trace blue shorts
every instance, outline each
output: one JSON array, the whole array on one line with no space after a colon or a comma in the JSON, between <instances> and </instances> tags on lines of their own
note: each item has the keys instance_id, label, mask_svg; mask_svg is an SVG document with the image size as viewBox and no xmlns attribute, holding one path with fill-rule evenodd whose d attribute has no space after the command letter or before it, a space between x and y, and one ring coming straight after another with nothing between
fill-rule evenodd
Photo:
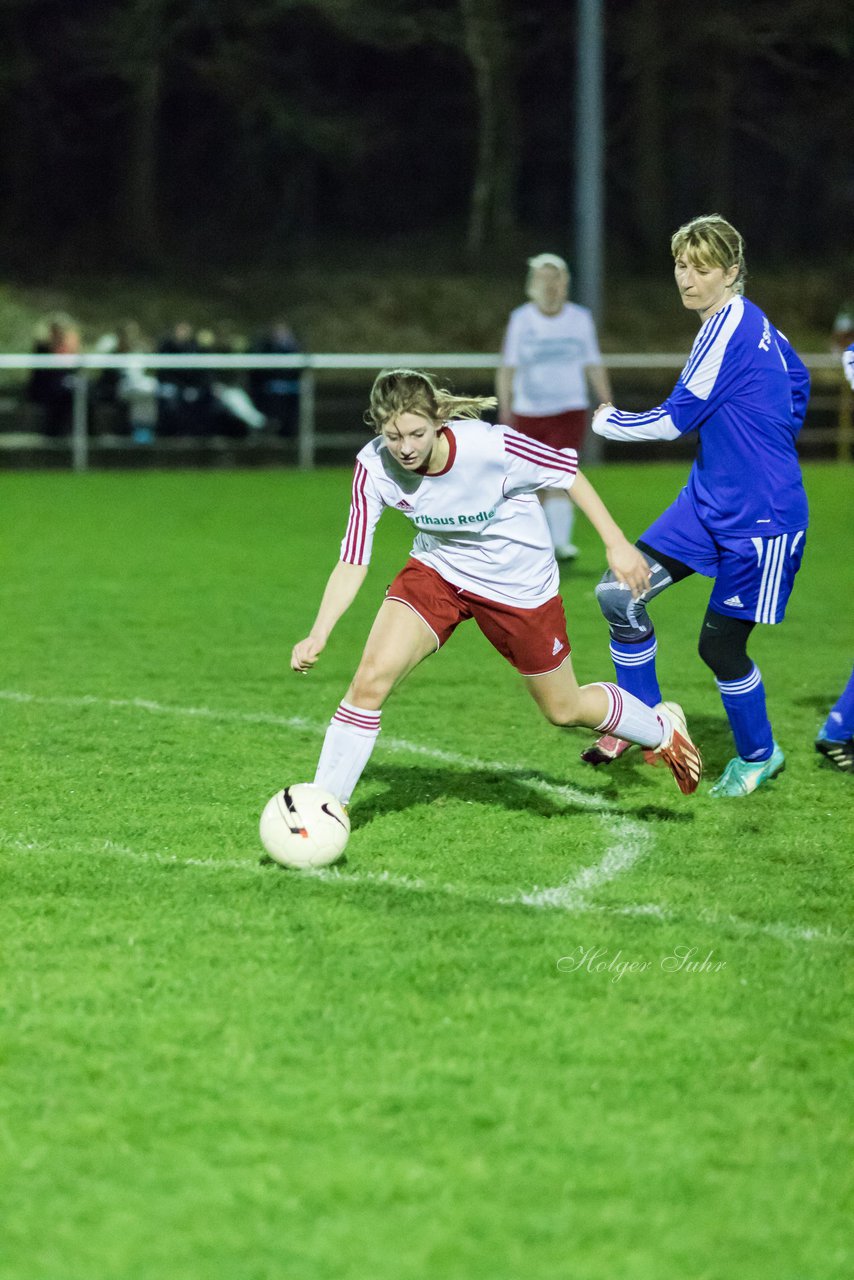
<instances>
[{"instance_id":1,"label":"blue shorts","mask_svg":"<svg viewBox=\"0 0 854 1280\"><path fill-rule=\"evenodd\" d=\"M716 612L754 622L774 624L782 621L804 551L806 531L802 530L761 537L713 533L701 522L685 490L675 501L641 536L640 541L661 554L679 561L698 573L716 579L708 605Z\"/></svg>"}]
</instances>

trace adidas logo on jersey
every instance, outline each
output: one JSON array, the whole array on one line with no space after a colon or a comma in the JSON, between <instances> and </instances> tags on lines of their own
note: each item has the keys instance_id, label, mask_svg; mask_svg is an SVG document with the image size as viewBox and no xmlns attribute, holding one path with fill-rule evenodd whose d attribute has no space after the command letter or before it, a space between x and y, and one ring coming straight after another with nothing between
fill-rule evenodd
<instances>
[{"instance_id":1,"label":"adidas logo on jersey","mask_svg":"<svg viewBox=\"0 0 854 1280\"><path fill-rule=\"evenodd\" d=\"M562 650L564 646L562 642L559 638L555 637L554 642L552 653L553 656L558 654Z\"/></svg>"},{"instance_id":2,"label":"adidas logo on jersey","mask_svg":"<svg viewBox=\"0 0 854 1280\"><path fill-rule=\"evenodd\" d=\"M729 606L743 608L743 604L739 596L736 594L724 600L724 604Z\"/></svg>"},{"instance_id":3,"label":"adidas logo on jersey","mask_svg":"<svg viewBox=\"0 0 854 1280\"><path fill-rule=\"evenodd\" d=\"M406 499L402 499L395 504L397 509L399 509L405 512L413 511L414 509L411 504L410 505Z\"/></svg>"}]
</instances>

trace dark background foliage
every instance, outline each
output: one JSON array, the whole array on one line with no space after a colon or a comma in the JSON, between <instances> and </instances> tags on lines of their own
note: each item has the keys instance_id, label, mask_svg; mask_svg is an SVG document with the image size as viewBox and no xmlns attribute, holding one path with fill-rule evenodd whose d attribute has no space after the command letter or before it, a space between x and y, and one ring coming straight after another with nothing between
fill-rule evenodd
<instances>
[{"instance_id":1,"label":"dark background foliage","mask_svg":"<svg viewBox=\"0 0 854 1280\"><path fill-rule=\"evenodd\" d=\"M561 0L431 0L308 0L0 0L0 227L10 270L79 263L151 269L179 257L189 261L286 263L328 244L435 237L474 264L515 252L523 236L565 244L572 234L576 7ZM770 260L820 260L849 249L854 212L854 9L849 0L707 1L700 8L666 0L606 0L607 208L609 252L643 270L658 266L671 229L689 215L718 208L744 230L753 251Z\"/></svg>"}]
</instances>

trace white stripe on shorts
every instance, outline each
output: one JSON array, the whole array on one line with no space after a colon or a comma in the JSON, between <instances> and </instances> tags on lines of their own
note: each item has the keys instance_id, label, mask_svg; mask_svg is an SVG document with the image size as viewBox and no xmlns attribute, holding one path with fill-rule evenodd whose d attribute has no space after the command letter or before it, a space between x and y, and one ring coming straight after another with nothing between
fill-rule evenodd
<instances>
[{"instance_id":1,"label":"white stripe on shorts","mask_svg":"<svg viewBox=\"0 0 854 1280\"><path fill-rule=\"evenodd\" d=\"M754 621L762 623L774 623L782 576L786 561L786 548L788 541L788 534L783 534L771 539L764 540L763 545L764 564L757 606Z\"/></svg>"}]
</instances>

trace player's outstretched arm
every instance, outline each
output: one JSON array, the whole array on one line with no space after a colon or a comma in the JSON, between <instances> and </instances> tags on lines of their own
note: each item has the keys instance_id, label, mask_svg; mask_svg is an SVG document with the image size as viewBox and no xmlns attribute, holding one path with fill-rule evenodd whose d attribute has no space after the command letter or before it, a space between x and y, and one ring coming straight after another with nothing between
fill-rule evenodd
<instances>
[{"instance_id":1,"label":"player's outstretched arm","mask_svg":"<svg viewBox=\"0 0 854 1280\"><path fill-rule=\"evenodd\" d=\"M294 645L291 657L292 670L305 674L316 662L337 622L354 600L366 576L368 566L351 564L340 560L330 575L314 623L308 636Z\"/></svg>"},{"instance_id":2,"label":"player's outstretched arm","mask_svg":"<svg viewBox=\"0 0 854 1280\"><path fill-rule=\"evenodd\" d=\"M704 409L704 402L686 391L681 391L678 384L671 396L664 404L645 413L629 413L620 411L609 401L600 404L594 413L591 425L594 433L610 440L635 442L677 439L683 432L692 429L695 424L693 420ZM673 416L677 413L681 426L677 426Z\"/></svg>"},{"instance_id":3,"label":"player's outstretched arm","mask_svg":"<svg viewBox=\"0 0 854 1280\"><path fill-rule=\"evenodd\" d=\"M637 598L648 588L650 578L649 565L640 550L629 542L613 518L600 497L586 477L579 471L568 493L571 499L593 525L604 544L609 566L619 581L624 583L631 589L633 597Z\"/></svg>"}]
</instances>

